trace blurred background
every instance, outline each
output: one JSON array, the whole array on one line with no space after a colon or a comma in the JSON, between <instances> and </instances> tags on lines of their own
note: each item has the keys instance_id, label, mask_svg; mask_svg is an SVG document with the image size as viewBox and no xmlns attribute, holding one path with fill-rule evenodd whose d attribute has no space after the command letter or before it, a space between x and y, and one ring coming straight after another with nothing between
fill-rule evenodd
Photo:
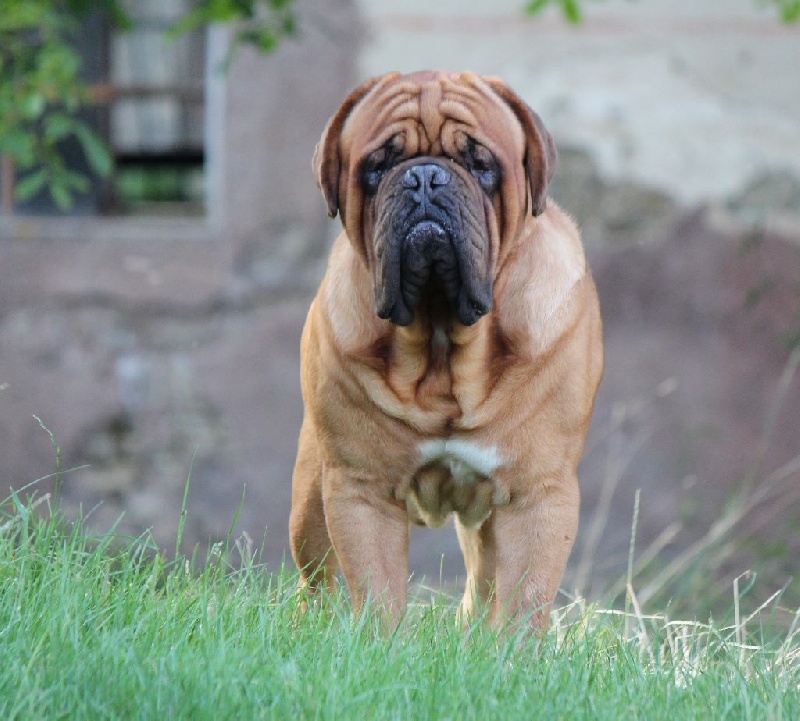
<instances>
[{"instance_id":1,"label":"blurred background","mask_svg":"<svg viewBox=\"0 0 800 721\"><path fill-rule=\"evenodd\" d=\"M244 43L229 52L238 28L230 23L190 25L172 41L164 33L196 6L188 0L125 2L129 30L90 12L75 30L74 45L91 98L80 107L81 129L59 144L68 170L93 178L69 203L4 154L0 193L0 497L37 479L36 493L48 492L59 474L62 509L90 514L90 525L133 534L149 529L162 547L174 546L186 480L190 476L184 543L187 549L223 540L241 507L235 533L248 533L271 569L289 559L287 527L291 473L302 414L298 365L300 329L340 221L330 221L311 174L310 159L324 124L350 89L373 74L429 68L466 69L502 77L540 113L555 139L561 157L550 194L579 221L600 294L605 324L606 369L582 466L582 526L563 588L593 597L623 590L634 524L633 567L644 602L676 597L692 607L708 601L710 580L729 598L732 579L749 570L757 572L756 598L786 587L797 598L800 509L800 176L800 24L781 21L778 0L674 0L552 2L532 16L522 0L469 1L305 0L279 4L291 17L272 42ZM416 580L448 585L464 572L453 530L412 532L412 572ZM103 175L104 155L91 138L98 138L113 161ZM579 8L580 23L567 20Z\"/></svg>"}]
</instances>

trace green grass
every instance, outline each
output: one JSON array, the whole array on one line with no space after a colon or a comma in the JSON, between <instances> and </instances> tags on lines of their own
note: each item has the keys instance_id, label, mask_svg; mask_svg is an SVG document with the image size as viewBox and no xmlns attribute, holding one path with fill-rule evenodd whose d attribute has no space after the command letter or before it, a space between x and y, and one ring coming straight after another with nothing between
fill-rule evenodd
<instances>
[{"instance_id":1,"label":"green grass","mask_svg":"<svg viewBox=\"0 0 800 721\"><path fill-rule=\"evenodd\" d=\"M80 523L67 523L41 501L36 511L12 497L0 522L0 719L318 719L536 719L540 718L643 719L800 719L800 632L793 623L778 636L765 640L760 621L767 608L744 619L737 609L737 623L731 626L669 621L664 615L646 616L637 611L636 596L630 596L628 613L592 608L577 602L555 611L552 630L543 640L521 638L512 632L498 635L480 624L467 633L455 625L452 599L433 595L412 605L407 622L390 638L376 633L368 613L356 618L344 597L329 598L305 614L299 612L293 571L271 573L256 564L245 542L218 547L202 562L184 558L169 563L148 538L92 537Z\"/></svg>"}]
</instances>

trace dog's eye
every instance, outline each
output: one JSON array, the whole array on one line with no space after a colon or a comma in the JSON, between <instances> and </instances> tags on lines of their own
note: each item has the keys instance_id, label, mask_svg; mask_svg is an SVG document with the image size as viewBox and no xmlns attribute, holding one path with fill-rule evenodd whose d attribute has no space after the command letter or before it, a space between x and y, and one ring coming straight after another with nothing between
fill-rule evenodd
<instances>
[{"instance_id":1,"label":"dog's eye","mask_svg":"<svg viewBox=\"0 0 800 721\"><path fill-rule=\"evenodd\" d=\"M376 192L382 178L384 172L377 168L365 169L363 176L363 184L366 191L370 193Z\"/></svg>"},{"instance_id":2,"label":"dog's eye","mask_svg":"<svg viewBox=\"0 0 800 721\"><path fill-rule=\"evenodd\" d=\"M487 191L493 191L497 183L497 170L494 165L483 161L476 161L470 171L478 181L481 186Z\"/></svg>"},{"instance_id":3,"label":"dog's eye","mask_svg":"<svg viewBox=\"0 0 800 721\"><path fill-rule=\"evenodd\" d=\"M376 192L381 181L386 172L395 164L400 156L399 144L396 138L392 138L380 148L374 151L368 156L364 160L361 167L361 174L362 184L365 190L368 194L372 194Z\"/></svg>"},{"instance_id":4,"label":"dog's eye","mask_svg":"<svg viewBox=\"0 0 800 721\"><path fill-rule=\"evenodd\" d=\"M485 192L490 193L494 192L499 185L500 177L499 166L490 152L484 147L470 140L465 159L469 170L484 190Z\"/></svg>"},{"instance_id":5,"label":"dog's eye","mask_svg":"<svg viewBox=\"0 0 800 721\"><path fill-rule=\"evenodd\" d=\"M363 185L366 191L371 193L376 191L385 170L386 153L385 148L380 148L369 155L363 162L361 169L361 173Z\"/></svg>"}]
</instances>

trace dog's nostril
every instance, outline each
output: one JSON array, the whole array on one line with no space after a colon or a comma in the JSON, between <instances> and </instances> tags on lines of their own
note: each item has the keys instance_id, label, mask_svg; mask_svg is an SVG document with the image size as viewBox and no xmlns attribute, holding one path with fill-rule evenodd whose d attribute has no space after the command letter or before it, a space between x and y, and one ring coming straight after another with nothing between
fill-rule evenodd
<instances>
[{"instance_id":1,"label":"dog's nostril","mask_svg":"<svg viewBox=\"0 0 800 721\"><path fill-rule=\"evenodd\" d=\"M412 167L404 173L402 181L402 186L407 189L418 189L422 183L421 179L416 171L417 167Z\"/></svg>"},{"instance_id":2,"label":"dog's nostril","mask_svg":"<svg viewBox=\"0 0 800 721\"><path fill-rule=\"evenodd\" d=\"M449 184L451 178L449 173L444 169L439 166L435 165L433 167L433 171L430 177L430 183L431 187L437 187Z\"/></svg>"},{"instance_id":3,"label":"dog's nostril","mask_svg":"<svg viewBox=\"0 0 800 721\"><path fill-rule=\"evenodd\" d=\"M443 168L435 164L414 165L403 174L402 184L404 188L412 190L418 190L420 189L429 190L449 184L451 177L449 173Z\"/></svg>"}]
</instances>

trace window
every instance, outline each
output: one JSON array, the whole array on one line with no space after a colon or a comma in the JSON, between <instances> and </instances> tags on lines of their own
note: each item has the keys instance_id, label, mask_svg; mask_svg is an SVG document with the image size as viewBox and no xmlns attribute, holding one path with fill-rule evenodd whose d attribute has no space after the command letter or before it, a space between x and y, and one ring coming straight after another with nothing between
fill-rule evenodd
<instances>
[{"instance_id":1,"label":"window","mask_svg":"<svg viewBox=\"0 0 800 721\"><path fill-rule=\"evenodd\" d=\"M108 141L116 161L111 208L114 212L137 213L202 214L204 205L204 92L206 36L200 29L170 41L164 34L189 8L188 0L141 0L130 7L133 30L123 33L113 32L110 44L110 94L111 100Z\"/></svg>"},{"instance_id":2,"label":"window","mask_svg":"<svg viewBox=\"0 0 800 721\"><path fill-rule=\"evenodd\" d=\"M206 102L208 39L216 34L199 29L171 40L164 33L191 9L192 0L136 0L125 5L133 26L128 32L113 29L99 16L86 17L74 42L82 60L82 78L91 87L93 102L82 109L80 116L105 141L116 163L109 179L91 175L77 141L67 139L58 146L69 168L92 179L88 194L76 194L70 215L83 216L153 215L160 216L206 216L208 168ZM13 203L14 167L5 161L2 168L3 213L45 216L58 212L45 190L24 203Z\"/></svg>"}]
</instances>

